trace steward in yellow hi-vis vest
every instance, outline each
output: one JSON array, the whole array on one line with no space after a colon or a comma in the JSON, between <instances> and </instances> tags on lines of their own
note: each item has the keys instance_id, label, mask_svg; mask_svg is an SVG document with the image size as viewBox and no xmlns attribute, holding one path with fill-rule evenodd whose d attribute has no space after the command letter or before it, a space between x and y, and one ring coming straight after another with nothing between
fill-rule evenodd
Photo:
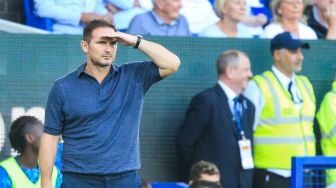
<instances>
[{"instance_id":1,"label":"steward in yellow hi-vis vest","mask_svg":"<svg viewBox=\"0 0 336 188\"><path fill-rule=\"evenodd\" d=\"M35 183L32 182L23 171L15 159L16 158L11 157L1 162L0 165L2 167L5 169L8 175L11 180L12 186L12 188L40 188L41 186L41 176L39 176L38 181ZM52 181L53 187L55 187L58 174L58 171L56 167L54 165L52 176Z\"/></svg>"},{"instance_id":2,"label":"steward in yellow hi-vis vest","mask_svg":"<svg viewBox=\"0 0 336 188\"><path fill-rule=\"evenodd\" d=\"M310 45L299 40L295 33L288 32L284 32L276 35L271 41L270 49L272 54L273 63L271 71L267 71L261 75L255 76L249 83L244 93L255 105L254 140L254 161L255 167L253 181L253 188L259 188L263 187L272 188L291 188L291 158L294 156L315 156L315 138L313 130L313 126L316 107L314 93L312 85L306 77L297 75L302 69L304 57L302 51L304 49L308 49Z\"/></svg>"},{"instance_id":3,"label":"steward in yellow hi-vis vest","mask_svg":"<svg viewBox=\"0 0 336 188\"><path fill-rule=\"evenodd\" d=\"M332 85L332 91L328 92L325 96L322 102L319 110L316 116L319 124L322 136L321 142L321 146L323 154L323 155L328 156L336 156L336 81L334 81ZM326 175L327 179L327 184L331 183L336 182L336 170L329 170Z\"/></svg>"},{"instance_id":4,"label":"steward in yellow hi-vis vest","mask_svg":"<svg viewBox=\"0 0 336 188\"><path fill-rule=\"evenodd\" d=\"M313 123L315 112L315 98L312 86L306 77L302 76L295 76L297 85L302 97L302 106L300 111L297 110L295 103L291 100L290 93L285 89L281 85L273 72L268 71L263 74L253 77L259 87L265 99L265 105L262 110L260 119L257 128L254 133L254 155L256 168L269 169L269 168L282 169L291 169L291 157L296 156L315 156L315 139L313 129Z\"/></svg>"}]
</instances>

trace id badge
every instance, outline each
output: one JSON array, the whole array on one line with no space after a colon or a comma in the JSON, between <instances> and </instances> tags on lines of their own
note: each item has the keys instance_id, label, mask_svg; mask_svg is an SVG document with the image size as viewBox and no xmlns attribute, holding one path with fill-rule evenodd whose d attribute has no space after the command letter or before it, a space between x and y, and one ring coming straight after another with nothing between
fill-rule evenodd
<instances>
[{"instance_id":1,"label":"id badge","mask_svg":"<svg viewBox=\"0 0 336 188\"><path fill-rule=\"evenodd\" d=\"M243 139L245 140L240 140L238 141L240 153L241 159L242 168L245 169L253 169L254 167L253 157L252 156L251 143L249 139Z\"/></svg>"}]
</instances>

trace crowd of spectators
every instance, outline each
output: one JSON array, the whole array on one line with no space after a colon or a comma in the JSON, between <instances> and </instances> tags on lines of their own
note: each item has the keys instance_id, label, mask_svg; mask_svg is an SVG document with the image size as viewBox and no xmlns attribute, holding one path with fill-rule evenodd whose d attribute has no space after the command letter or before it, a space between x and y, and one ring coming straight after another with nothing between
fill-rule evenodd
<instances>
[{"instance_id":1,"label":"crowd of spectators","mask_svg":"<svg viewBox=\"0 0 336 188\"><path fill-rule=\"evenodd\" d=\"M249 0L216 0L212 1L206 0L127 0L123 1L115 0L96 0L92 1L84 0L34 0L35 14L41 17L50 18L54 20L53 33L60 34L81 34L85 24L95 19L103 19L115 25L118 30L133 34L148 36L189 36L212 37L251 38L272 38L277 34L286 31L294 33L301 39L315 39L319 38L336 39L336 5L335 0L315 0L312 2L306 2L302 0L275 0L271 1Z\"/></svg>"}]
</instances>

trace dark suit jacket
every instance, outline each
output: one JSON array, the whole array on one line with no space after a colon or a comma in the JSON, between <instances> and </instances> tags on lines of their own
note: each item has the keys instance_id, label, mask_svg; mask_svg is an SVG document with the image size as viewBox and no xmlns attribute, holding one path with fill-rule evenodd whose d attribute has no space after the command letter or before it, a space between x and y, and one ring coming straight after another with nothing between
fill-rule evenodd
<instances>
[{"instance_id":1,"label":"dark suit jacket","mask_svg":"<svg viewBox=\"0 0 336 188\"><path fill-rule=\"evenodd\" d=\"M219 168L221 175L221 183L224 188L248 188L252 187L252 170L243 170L241 166L241 162L238 143L239 135L235 124L233 120L233 116L229 107L228 99L222 88L217 84L212 88L208 89L196 95L192 100L186 115L186 118L178 134L176 144L181 163L182 173L184 172L184 178L187 178L191 165L200 160L210 161L216 164ZM246 137L252 141L254 114L254 106L247 98L243 97L243 111L242 124Z\"/></svg>"},{"instance_id":2,"label":"dark suit jacket","mask_svg":"<svg viewBox=\"0 0 336 188\"><path fill-rule=\"evenodd\" d=\"M328 28L327 28L317 21L314 16L313 9L313 5L310 5L305 8L305 13L307 16L308 17L307 22L308 26L312 28L315 32L318 38L321 39L325 39L328 31Z\"/></svg>"}]
</instances>

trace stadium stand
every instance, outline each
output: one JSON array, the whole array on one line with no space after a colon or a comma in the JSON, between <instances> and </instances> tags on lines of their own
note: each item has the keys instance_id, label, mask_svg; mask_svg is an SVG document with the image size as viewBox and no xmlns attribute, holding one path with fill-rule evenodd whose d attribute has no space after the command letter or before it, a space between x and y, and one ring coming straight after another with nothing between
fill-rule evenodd
<instances>
[{"instance_id":1,"label":"stadium stand","mask_svg":"<svg viewBox=\"0 0 336 188\"><path fill-rule=\"evenodd\" d=\"M37 16L36 15L34 12L34 4L33 0L23 0L24 2L24 9L26 20L26 25L33 27L34 27L48 31L53 31L52 26L53 28L53 20L49 18L44 18Z\"/></svg>"}]
</instances>

